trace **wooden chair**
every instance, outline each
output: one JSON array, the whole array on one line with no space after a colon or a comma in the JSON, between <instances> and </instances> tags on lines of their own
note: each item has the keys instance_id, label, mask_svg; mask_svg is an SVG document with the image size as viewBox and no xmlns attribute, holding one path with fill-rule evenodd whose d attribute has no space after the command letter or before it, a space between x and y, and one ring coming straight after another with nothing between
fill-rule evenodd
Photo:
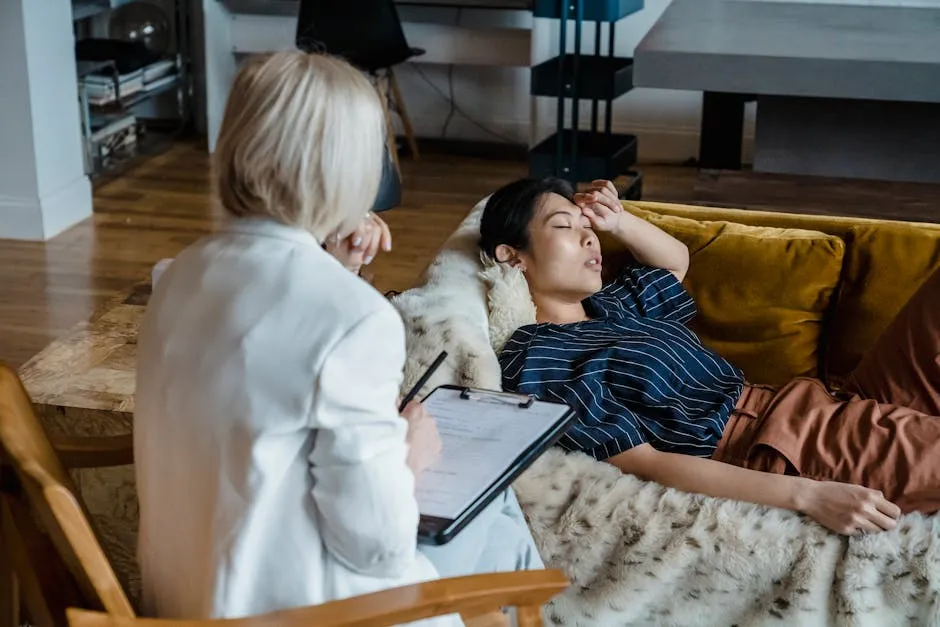
<instances>
[{"instance_id":1,"label":"wooden chair","mask_svg":"<svg viewBox=\"0 0 940 627\"><path fill-rule=\"evenodd\" d=\"M567 581L559 571L538 571L479 575L448 579L392 589L326 604L225 621L203 620L134 619L85 610L69 609L68 616L70 627L221 627L265 627L276 625L286 627L387 627L422 619L454 613L460 613L468 627L483 627L508 625L505 618L495 607L516 606L519 627L533 627L542 625L540 607L568 586Z\"/></svg>"},{"instance_id":2,"label":"wooden chair","mask_svg":"<svg viewBox=\"0 0 940 627\"><path fill-rule=\"evenodd\" d=\"M35 416L27 392L13 370L0 364L0 451L9 465L0 460L0 627L20 625L19 602L20 598L32 624L42 627L63 625L160 627L171 624L195 627L209 627L222 621L164 621L137 617L96 537L66 469L132 464L132 438L128 436L89 438L49 439ZM540 607L569 585L561 572L548 570L472 576L440 580L319 605L224 622L225 627L248 627L276 625L322 627L378 627L459 612L469 627L489 627L506 623L500 608L515 605L520 627L541 626Z\"/></svg>"},{"instance_id":3,"label":"wooden chair","mask_svg":"<svg viewBox=\"0 0 940 627\"><path fill-rule=\"evenodd\" d=\"M98 542L84 510L75 495L76 491L66 468L99 467L132 463L132 436L49 439L36 418L26 390L13 370L0 364L0 538L2 559L0 581L0 625L20 625L21 600L32 625L65 625L65 608L75 605L102 609L115 616L134 617L132 607Z\"/></svg>"}]
</instances>

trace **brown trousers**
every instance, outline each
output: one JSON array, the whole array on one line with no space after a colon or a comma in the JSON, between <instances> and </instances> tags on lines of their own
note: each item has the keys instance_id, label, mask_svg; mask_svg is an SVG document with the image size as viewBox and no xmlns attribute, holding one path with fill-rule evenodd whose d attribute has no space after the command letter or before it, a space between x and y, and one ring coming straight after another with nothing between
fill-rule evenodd
<instances>
[{"instance_id":1,"label":"brown trousers","mask_svg":"<svg viewBox=\"0 0 940 627\"><path fill-rule=\"evenodd\" d=\"M797 378L778 390L760 386L747 386L712 458L755 470L852 483L880 490L904 512L919 511L930 514L940 510L940 271L935 272L917 292L853 372L844 391L835 397L818 379Z\"/></svg>"}]
</instances>

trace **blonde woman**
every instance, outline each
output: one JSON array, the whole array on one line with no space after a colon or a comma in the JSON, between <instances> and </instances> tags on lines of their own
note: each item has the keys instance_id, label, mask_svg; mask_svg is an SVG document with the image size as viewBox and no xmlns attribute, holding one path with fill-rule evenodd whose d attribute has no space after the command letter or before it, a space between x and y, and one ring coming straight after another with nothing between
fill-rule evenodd
<instances>
[{"instance_id":1,"label":"blonde woman","mask_svg":"<svg viewBox=\"0 0 940 627\"><path fill-rule=\"evenodd\" d=\"M432 418L415 402L400 417L396 406L405 355L403 324L391 305L354 273L381 241L390 246L387 230L369 214L380 180L385 135L383 110L370 83L344 61L287 51L248 63L237 76L228 102L218 141L216 171L219 197L231 218L218 232L199 241L160 268L140 335L134 433L140 512L139 556L146 613L167 618L237 617L327 601L448 575L539 567L541 563L516 502L508 492L450 544L420 553L416 544L418 513L414 493L416 477L434 461L441 448ZM457 618L445 617L434 625L458 624Z\"/></svg>"}]
</instances>

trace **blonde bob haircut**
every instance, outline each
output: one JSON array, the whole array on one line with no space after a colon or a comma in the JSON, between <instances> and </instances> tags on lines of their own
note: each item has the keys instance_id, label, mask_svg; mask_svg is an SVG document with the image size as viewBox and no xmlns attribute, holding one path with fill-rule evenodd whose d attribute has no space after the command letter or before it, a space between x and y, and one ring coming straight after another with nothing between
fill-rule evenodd
<instances>
[{"instance_id":1,"label":"blonde bob haircut","mask_svg":"<svg viewBox=\"0 0 940 627\"><path fill-rule=\"evenodd\" d=\"M238 72L227 102L216 149L217 192L226 211L237 217L263 217L307 230L321 242L329 236L349 234L373 205L381 179L385 137L384 112L376 91L363 74L341 59L320 54L286 51L250 59Z\"/></svg>"}]
</instances>

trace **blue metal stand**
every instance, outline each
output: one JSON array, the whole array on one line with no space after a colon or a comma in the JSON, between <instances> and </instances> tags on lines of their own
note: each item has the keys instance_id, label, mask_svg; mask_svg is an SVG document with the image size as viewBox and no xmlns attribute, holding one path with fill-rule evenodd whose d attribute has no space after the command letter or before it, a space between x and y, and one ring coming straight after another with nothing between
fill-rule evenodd
<instances>
[{"instance_id":1,"label":"blue metal stand","mask_svg":"<svg viewBox=\"0 0 940 627\"><path fill-rule=\"evenodd\" d=\"M557 98L556 131L530 151L530 172L532 176L557 176L575 183L585 182L600 178L613 179L627 172L636 162L637 144L635 135L614 134L612 127L612 106L615 99L632 89L632 59L615 56L616 21L643 8L643 0L536 0L535 17L557 18L559 22L559 52L557 56L533 68L531 92L533 96L548 96ZM589 55L582 54L582 28L585 21L595 22L594 53ZM581 130L580 101L591 101L590 130ZM601 53L603 23L608 23L608 42L606 55ZM568 25L573 21L575 27L573 51L568 53ZM601 101L605 106L603 130L598 130ZM566 102L571 100L570 125L566 124Z\"/></svg>"}]
</instances>

